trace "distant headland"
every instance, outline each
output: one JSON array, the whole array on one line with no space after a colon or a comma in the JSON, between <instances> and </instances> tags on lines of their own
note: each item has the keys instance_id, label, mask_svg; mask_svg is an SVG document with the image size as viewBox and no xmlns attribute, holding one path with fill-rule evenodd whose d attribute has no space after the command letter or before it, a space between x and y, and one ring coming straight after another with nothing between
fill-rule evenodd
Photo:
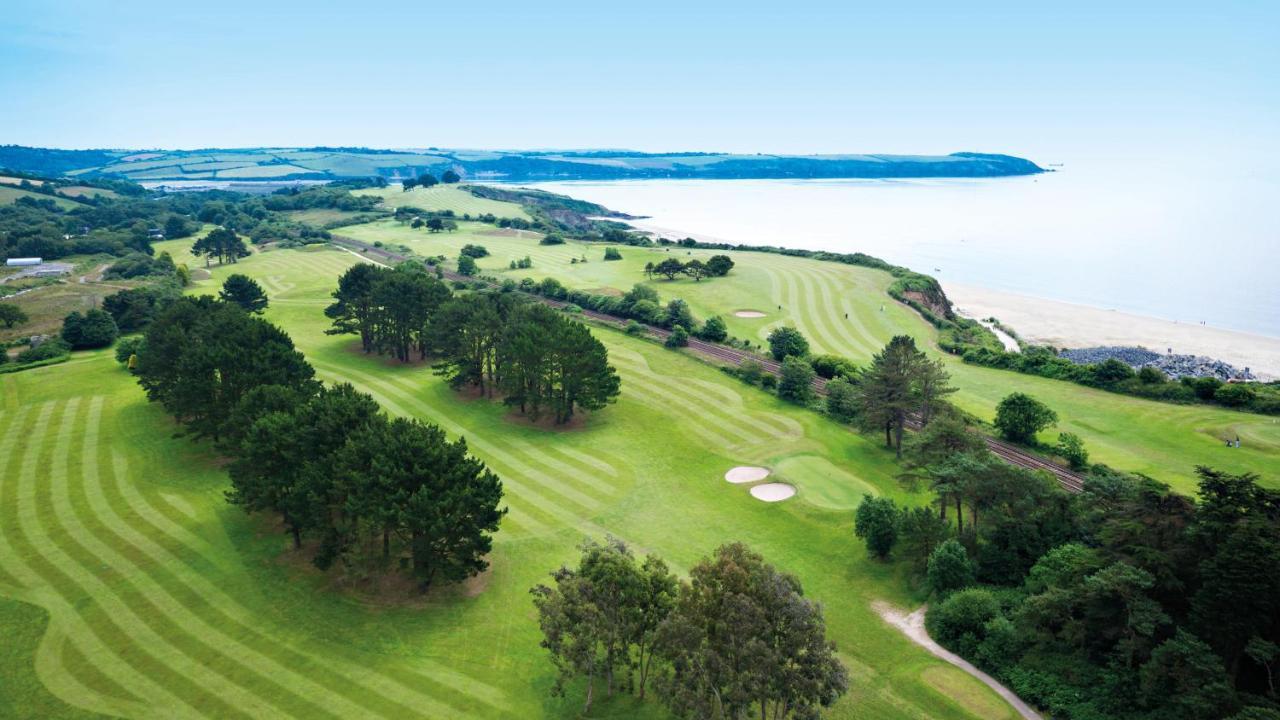
<instances>
[{"instance_id":1,"label":"distant headland","mask_svg":"<svg viewBox=\"0 0 1280 720\"><path fill-rule=\"evenodd\" d=\"M520 182L558 180L717 179L964 178L1030 175L1047 171L1032 161L1010 155L963 152L941 155L844 154L817 155L736 154L707 152L648 153L622 150L522 151L427 148L394 150L349 147L266 148L178 150L68 150L0 144L0 168L41 174L95 177L118 177L148 184L169 181L228 182L263 182L322 181L377 176L393 180L452 170L467 180Z\"/></svg>"}]
</instances>

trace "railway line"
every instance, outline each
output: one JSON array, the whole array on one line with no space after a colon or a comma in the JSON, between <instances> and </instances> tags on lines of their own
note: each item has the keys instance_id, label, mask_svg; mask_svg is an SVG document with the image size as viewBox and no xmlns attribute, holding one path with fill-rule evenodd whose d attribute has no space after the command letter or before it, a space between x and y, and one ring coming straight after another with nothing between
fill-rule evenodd
<instances>
[{"instance_id":1,"label":"railway line","mask_svg":"<svg viewBox=\"0 0 1280 720\"><path fill-rule=\"evenodd\" d=\"M992 453L1009 464L1028 469L1046 471L1052 475L1067 492L1078 493L1083 490L1084 477L1076 472L1033 454L1017 446L1000 439L984 436L987 447ZM782 366L771 358L746 350L735 348L690 337L687 348L706 358L735 365L750 361L758 363L764 371L776 375L780 374ZM335 234L330 241L335 245L372 259L393 263L411 260L408 256ZM581 314L597 322L621 328L629 324L627 319L583 308ZM496 287L492 282L443 270L443 277L450 281L481 282ZM647 336L664 341L670 336L671 330L645 324ZM530 294L532 298L553 307L562 308L570 304L562 301ZM826 395L827 380L819 377L814 380L814 390L821 395ZM921 427L918 419L912 418L907 421L908 429L917 430Z\"/></svg>"}]
</instances>

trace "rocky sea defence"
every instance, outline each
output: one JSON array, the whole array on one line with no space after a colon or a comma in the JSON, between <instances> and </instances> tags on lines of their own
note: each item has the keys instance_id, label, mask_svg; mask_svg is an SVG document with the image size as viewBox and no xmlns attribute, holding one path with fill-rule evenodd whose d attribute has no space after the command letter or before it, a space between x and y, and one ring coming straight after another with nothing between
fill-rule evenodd
<instances>
[{"instance_id":1,"label":"rocky sea defence","mask_svg":"<svg viewBox=\"0 0 1280 720\"><path fill-rule=\"evenodd\" d=\"M1134 368L1153 367L1175 380L1185 376L1194 377L1214 377L1220 380L1256 380L1250 368L1239 369L1228 363L1205 356L1156 352L1142 347L1105 346L1068 350L1064 350L1058 355L1076 364L1094 364L1116 359Z\"/></svg>"}]
</instances>

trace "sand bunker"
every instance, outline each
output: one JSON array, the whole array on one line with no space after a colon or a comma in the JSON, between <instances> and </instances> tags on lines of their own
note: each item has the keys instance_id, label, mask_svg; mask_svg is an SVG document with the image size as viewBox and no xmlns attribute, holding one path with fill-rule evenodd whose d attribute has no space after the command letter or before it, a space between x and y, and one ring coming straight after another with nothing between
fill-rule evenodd
<instances>
[{"instance_id":1,"label":"sand bunker","mask_svg":"<svg viewBox=\"0 0 1280 720\"><path fill-rule=\"evenodd\" d=\"M736 484L749 483L756 482L765 478L770 474L770 470L762 467L746 466L740 466L731 469L724 476L728 482Z\"/></svg>"},{"instance_id":2,"label":"sand bunker","mask_svg":"<svg viewBox=\"0 0 1280 720\"><path fill-rule=\"evenodd\" d=\"M751 488L750 492L753 497L765 502L776 502L785 500L795 495L796 491L795 487L789 484L783 483L765 483Z\"/></svg>"},{"instance_id":3,"label":"sand bunker","mask_svg":"<svg viewBox=\"0 0 1280 720\"><path fill-rule=\"evenodd\" d=\"M766 314L762 312L754 310L739 310L734 313L735 316L741 318L761 318L766 317Z\"/></svg>"}]
</instances>

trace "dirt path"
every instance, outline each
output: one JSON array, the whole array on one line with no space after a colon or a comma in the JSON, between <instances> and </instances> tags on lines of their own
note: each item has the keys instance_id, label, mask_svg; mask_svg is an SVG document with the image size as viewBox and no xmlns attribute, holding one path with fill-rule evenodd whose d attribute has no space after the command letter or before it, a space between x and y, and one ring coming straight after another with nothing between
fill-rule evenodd
<instances>
[{"instance_id":1,"label":"dirt path","mask_svg":"<svg viewBox=\"0 0 1280 720\"><path fill-rule=\"evenodd\" d=\"M873 609L887 622L896 627L912 640L938 657L959 668L988 686L1007 702L1026 720L1044 720L1039 714L1010 690L993 678L975 667L967 661L939 645L929 637L924 625L926 605L907 615L881 600L872 604Z\"/></svg>"}]
</instances>

